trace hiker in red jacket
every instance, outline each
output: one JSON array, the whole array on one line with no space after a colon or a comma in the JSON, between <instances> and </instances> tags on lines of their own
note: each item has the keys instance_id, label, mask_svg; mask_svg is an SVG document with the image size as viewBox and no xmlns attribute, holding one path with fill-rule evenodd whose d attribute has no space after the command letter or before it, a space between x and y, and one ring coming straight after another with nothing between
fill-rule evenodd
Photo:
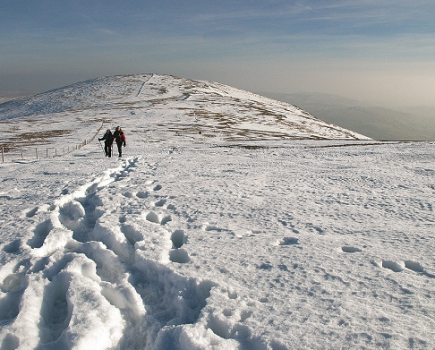
<instances>
[{"instance_id":1,"label":"hiker in red jacket","mask_svg":"<svg viewBox=\"0 0 435 350\"><path fill-rule=\"evenodd\" d=\"M126 140L125 135L122 130L120 126L117 126L113 136L115 139L118 149L119 157L122 157L122 146L126 147Z\"/></svg>"}]
</instances>

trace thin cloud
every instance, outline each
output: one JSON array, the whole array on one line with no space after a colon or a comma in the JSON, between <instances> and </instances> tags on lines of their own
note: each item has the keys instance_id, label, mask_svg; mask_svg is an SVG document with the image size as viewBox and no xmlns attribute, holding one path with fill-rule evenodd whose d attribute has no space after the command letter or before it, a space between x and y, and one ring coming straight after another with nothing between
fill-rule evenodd
<instances>
[{"instance_id":1,"label":"thin cloud","mask_svg":"<svg viewBox=\"0 0 435 350\"><path fill-rule=\"evenodd\" d=\"M329 33L342 34L349 32L363 32L373 35L386 35L390 32L397 30L404 32L410 31L415 32L433 32L434 28L432 15L435 11L435 3L424 1L411 2L407 1L358 1L337 1L321 3L317 1L300 1L290 4L272 2L272 6L261 6L233 9L226 11L199 13L193 16L192 20L196 25L205 27L211 24L216 27L222 27L232 26L256 31L283 32L289 29L293 31L318 30L323 32L325 27ZM382 27L382 31L377 31L373 26Z\"/></svg>"}]
</instances>

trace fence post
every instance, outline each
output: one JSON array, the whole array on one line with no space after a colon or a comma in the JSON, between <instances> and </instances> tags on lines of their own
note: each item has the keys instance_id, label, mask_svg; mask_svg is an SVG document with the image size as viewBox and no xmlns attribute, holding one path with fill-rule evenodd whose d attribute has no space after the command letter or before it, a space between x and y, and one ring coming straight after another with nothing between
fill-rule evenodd
<instances>
[{"instance_id":1,"label":"fence post","mask_svg":"<svg viewBox=\"0 0 435 350\"><path fill-rule=\"evenodd\" d=\"M21 159L24 160L23 153L23 147L21 147Z\"/></svg>"},{"instance_id":2,"label":"fence post","mask_svg":"<svg viewBox=\"0 0 435 350\"><path fill-rule=\"evenodd\" d=\"M2 161L4 164L5 160L4 152L4 148L2 145Z\"/></svg>"},{"instance_id":3,"label":"fence post","mask_svg":"<svg viewBox=\"0 0 435 350\"><path fill-rule=\"evenodd\" d=\"M39 159L38 156L38 150L36 147L36 159L38 160Z\"/></svg>"}]
</instances>

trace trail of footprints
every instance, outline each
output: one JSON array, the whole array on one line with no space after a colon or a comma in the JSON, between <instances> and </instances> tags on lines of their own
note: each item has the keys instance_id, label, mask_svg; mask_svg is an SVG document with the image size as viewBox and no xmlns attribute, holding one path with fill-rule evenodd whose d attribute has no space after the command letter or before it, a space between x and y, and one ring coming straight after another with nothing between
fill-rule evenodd
<instances>
[{"instance_id":1,"label":"trail of footprints","mask_svg":"<svg viewBox=\"0 0 435 350\"><path fill-rule=\"evenodd\" d=\"M63 193L53 205L45 205L29 210L24 216L35 223L31 229L33 237L26 242L16 240L4 246L3 250L12 256L11 262L0 270L4 277L0 284L0 349L34 348L55 349L68 349L71 339L97 337L100 347L104 349L104 339L122 349L140 349L178 334L175 329L172 336L164 325L180 325L194 323L198 320L215 284L210 281L199 281L179 276L172 271L168 263L182 264L190 262L190 256L185 248L189 237L183 229L168 229L177 225L170 212L175 208L169 198L159 195L162 186L151 181L145 184L146 189L130 191L136 185L128 186L133 180L129 175L137 170L139 158L125 161L121 167L106 171L103 176L71 194ZM248 309L240 313L238 322L228 321L235 317L230 309L221 311L225 321L211 314L202 324L223 339L238 339L251 336L250 330L241 324L253 313ZM91 324L100 330L98 334L92 334L93 329L87 329L86 324ZM19 338L24 326L28 335L25 339ZM237 299L237 294L229 293L229 300ZM14 256L24 257L18 264ZM159 332L164 330L165 335L159 337ZM221 299L226 293L219 291ZM185 298L186 302L180 304L180 299Z\"/></svg>"},{"instance_id":2,"label":"trail of footprints","mask_svg":"<svg viewBox=\"0 0 435 350\"><path fill-rule=\"evenodd\" d=\"M428 277L435 278L435 275L428 273L420 263L416 261L410 260L401 261L383 260L378 261L373 261L373 265L390 270L394 272L401 272L407 269L419 273ZM361 249L356 247L350 246L343 246L341 249L342 252L347 253L358 253L364 251Z\"/></svg>"},{"instance_id":3,"label":"trail of footprints","mask_svg":"<svg viewBox=\"0 0 435 350\"><path fill-rule=\"evenodd\" d=\"M3 247L5 252L12 255L28 255L23 261L2 268L9 271L1 283L0 316L0 349L15 349L21 347L34 348L40 346L59 349L67 348L67 339L76 336L86 336L86 330L79 325L102 323L108 334L98 334L99 338L113 339L117 337L121 348L142 348L151 335L142 328L155 328L153 316L145 311L148 302L155 309L164 304L169 316L159 321L162 327L181 312L177 307L177 299L181 295L171 295L172 285L180 285L173 290L180 290L197 296L198 304L204 304L212 285L193 284L175 275L165 284L159 281L158 273L170 274L169 269L151 264L145 258L136 266L134 245L143 240L143 232L128 224L126 215L120 218L120 229L111 227L110 221L104 219L112 213L106 212L100 193L110 185L123 180L137 167L138 158L125 163L120 169L111 170L85 188L71 195L63 195L55 205L34 208L26 213L26 217L37 222L32 230L33 237L26 242L16 240ZM187 251L180 249L188 239L183 230L175 230L170 236L173 246L168 253L171 261L182 263L190 261ZM165 226L171 219L170 214L162 217L150 210L146 216L148 222ZM101 315L105 315L106 302L114 306L118 311L99 319L95 315L87 321L89 310L100 309ZM29 339L19 339L15 332L14 323L22 327L24 322ZM197 305L191 305L189 322L195 321L201 308ZM75 285L75 290L83 290L90 295L82 298L70 290L71 283ZM126 320L131 330L122 333L119 319ZM104 296L103 304L96 306L87 303L99 299L98 292ZM146 199L149 195L146 191L136 192L136 199ZM164 198L155 203L156 208L168 207ZM164 296L160 303L149 296L159 294ZM30 315L39 315L39 320L25 319ZM161 186L157 185L151 190L155 192L161 190ZM143 338L138 345L137 334L143 334ZM39 344L32 344L32 339L39 339ZM72 326L71 319L77 320Z\"/></svg>"},{"instance_id":4,"label":"trail of footprints","mask_svg":"<svg viewBox=\"0 0 435 350\"><path fill-rule=\"evenodd\" d=\"M435 278L435 275L430 273L426 271L422 264L416 261L412 260L398 261L384 260L374 261L371 262L376 266L396 272L401 272L407 269L431 278ZM291 237L284 237L279 241L275 244L282 246L286 246L299 245L299 238ZM359 253L363 252L363 249L356 247L347 245L341 247L340 251L348 254ZM267 266L264 264L259 267L265 269ZM284 265L280 265L279 268L282 269ZM272 268L271 264L269 267Z\"/></svg>"},{"instance_id":5,"label":"trail of footprints","mask_svg":"<svg viewBox=\"0 0 435 350\"><path fill-rule=\"evenodd\" d=\"M431 278L435 278L435 275L427 272L421 263L413 260L398 261L386 260L377 260L371 262L376 266L396 272L401 272L407 269L426 276ZM294 237L285 237L277 244L283 246L292 245L299 245L299 239ZM347 245L341 247L340 251L344 253L359 253L363 252L363 249L356 247ZM285 226L289 226L295 233L299 233L299 231L295 229L293 225L289 225L288 221L278 220ZM322 229L318 229L314 226L309 223L306 227L315 228L318 233L321 233Z\"/></svg>"},{"instance_id":6,"label":"trail of footprints","mask_svg":"<svg viewBox=\"0 0 435 350\"><path fill-rule=\"evenodd\" d=\"M164 209L166 210L157 214L156 210L151 210L147 213L145 217L147 221L153 224L161 225L162 229L165 230L167 235L170 239L172 246L168 254L170 261L177 263L186 263L190 261L190 258L186 250L182 249L182 247L187 241L187 235L184 230L180 229L175 230L171 232L165 229L165 225L172 221L172 216L165 211L167 211L175 208L173 204L168 203L167 198L160 198L159 196L155 196L155 202L153 203L153 207L160 210ZM152 190L153 193L156 193L162 189L162 185L153 185Z\"/></svg>"}]
</instances>

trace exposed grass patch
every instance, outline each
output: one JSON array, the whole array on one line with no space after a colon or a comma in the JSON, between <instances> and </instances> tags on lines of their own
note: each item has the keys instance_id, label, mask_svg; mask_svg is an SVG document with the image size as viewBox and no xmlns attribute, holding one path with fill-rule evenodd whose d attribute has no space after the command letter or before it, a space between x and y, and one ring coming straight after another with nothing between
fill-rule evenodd
<instances>
[{"instance_id":1,"label":"exposed grass patch","mask_svg":"<svg viewBox=\"0 0 435 350\"><path fill-rule=\"evenodd\" d=\"M6 153L10 152L17 148L25 146L31 146L45 144L50 143L49 139L55 137L59 137L71 134L71 130L50 130L46 131L25 132L19 134L14 137L10 138L9 142L0 144L0 147L3 147Z\"/></svg>"}]
</instances>

